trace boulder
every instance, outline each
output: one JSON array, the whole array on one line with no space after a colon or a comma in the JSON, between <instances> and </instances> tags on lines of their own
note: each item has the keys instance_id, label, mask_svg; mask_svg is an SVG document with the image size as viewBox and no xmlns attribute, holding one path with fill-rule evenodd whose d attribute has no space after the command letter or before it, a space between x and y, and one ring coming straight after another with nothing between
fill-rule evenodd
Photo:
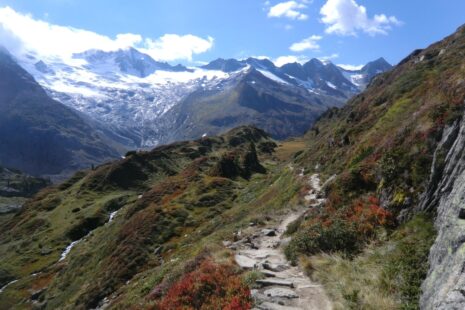
<instances>
[{"instance_id":1,"label":"boulder","mask_svg":"<svg viewBox=\"0 0 465 310\"><path fill-rule=\"evenodd\" d=\"M236 262L241 268L246 269L253 269L256 267L256 263L257 263L255 260L248 257L244 255L238 254L235 255L235 260Z\"/></svg>"}]
</instances>

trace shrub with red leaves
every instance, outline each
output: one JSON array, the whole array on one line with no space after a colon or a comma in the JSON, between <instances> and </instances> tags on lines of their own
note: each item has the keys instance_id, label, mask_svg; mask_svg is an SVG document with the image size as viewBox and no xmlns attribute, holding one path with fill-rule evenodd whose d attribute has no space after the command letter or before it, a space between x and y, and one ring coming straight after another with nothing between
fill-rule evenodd
<instances>
[{"instance_id":1,"label":"shrub with red leaves","mask_svg":"<svg viewBox=\"0 0 465 310\"><path fill-rule=\"evenodd\" d=\"M156 304L154 309L167 310L189 310L193 309L210 310L243 310L250 309L252 304L249 288L242 282L240 277L235 272L233 266L216 264L209 259L205 259L197 270L191 272L183 276L178 282L174 283L160 302Z\"/></svg>"},{"instance_id":2,"label":"shrub with red leaves","mask_svg":"<svg viewBox=\"0 0 465 310\"><path fill-rule=\"evenodd\" d=\"M354 201L351 207L348 212L347 216L350 221L356 224L358 232L366 236L371 235L377 227L382 226L390 226L393 222L393 218L392 214L388 211L379 206L379 201L376 197L370 196L367 200L362 199L358 199Z\"/></svg>"}]
</instances>

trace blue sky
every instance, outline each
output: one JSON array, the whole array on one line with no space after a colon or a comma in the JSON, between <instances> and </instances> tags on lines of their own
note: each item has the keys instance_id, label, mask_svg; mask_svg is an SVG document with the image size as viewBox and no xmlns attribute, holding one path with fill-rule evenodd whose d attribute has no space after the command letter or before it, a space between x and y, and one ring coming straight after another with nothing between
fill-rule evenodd
<instances>
[{"instance_id":1,"label":"blue sky","mask_svg":"<svg viewBox=\"0 0 465 310\"><path fill-rule=\"evenodd\" d=\"M461 0L322 0L297 0L291 1L269 0L140 0L136 1L112 0L0 0L0 36L0 44L7 45L11 37L28 47L46 53L47 49L37 44L48 44L50 51L54 41L66 42L52 26L57 25L72 29L72 37L76 31L87 30L99 35L89 39L81 33L68 45L70 50L73 42L83 41L80 46L100 48L105 43L111 49L124 44L140 47L154 57L174 63L194 64L209 61L219 57L228 58L240 58L250 56L266 56L274 60L303 60L314 57L324 58L329 57L334 63L358 65L382 56L392 63L397 63L414 49L424 47L451 33L465 21L465 1ZM33 21L45 21L50 32L34 32L39 28L22 20L24 16ZM115 40L117 34L129 34L116 43L101 39ZM43 38L42 43L35 42L34 37Z\"/></svg>"}]
</instances>

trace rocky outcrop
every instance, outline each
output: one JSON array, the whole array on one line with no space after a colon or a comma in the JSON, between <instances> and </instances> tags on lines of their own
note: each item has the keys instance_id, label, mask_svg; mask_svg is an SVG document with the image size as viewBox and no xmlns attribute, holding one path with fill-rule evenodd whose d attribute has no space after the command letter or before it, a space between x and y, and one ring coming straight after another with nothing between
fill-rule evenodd
<instances>
[{"instance_id":1,"label":"rocky outcrop","mask_svg":"<svg viewBox=\"0 0 465 310\"><path fill-rule=\"evenodd\" d=\"M436 209L437 215L435 225L439 234L430 252L430 269L427 277L422 286L421 309L465 309L465 221L464 217L465 205L465 121L463 117L461 122L457 121L454 125L444 130L443 137L436 150L434 159L429 187L424 196L421 205L421 209L427 211Z\"/></svg>"}]
</instances>

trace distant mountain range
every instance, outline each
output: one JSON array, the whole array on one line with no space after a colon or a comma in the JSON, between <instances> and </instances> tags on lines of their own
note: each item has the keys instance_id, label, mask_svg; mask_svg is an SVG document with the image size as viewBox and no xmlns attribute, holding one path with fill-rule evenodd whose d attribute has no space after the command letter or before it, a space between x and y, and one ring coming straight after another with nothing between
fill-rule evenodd
<instances>
[{"instance_id":1,"label":"distant mountain range","mask_svg":"<svg viewBox=\"0 0 465 310\"><path fill-rule=\"evenodd\" d=\"M156 61L149 56L133 48L110 52L92 50L73 55L73 59L65 61L52 58L40 59L31 54L16 56L15 61L29 73L28 78L33 83L32 77L45 89L46 93L36 86L41 97L40 104L52 103L60 108L44 108L43 111L65 111L52 120L59 125L53 127L60 132L64 115L70 113L81 122L80 129L85 138L80 138L73 156L57 156L58 166L52 160L51 166L43 165L36 169L33 163L25 164L16 155L13 149L1 159L0 163L8 167L19 168L34 175L53 174L63 168L87 165L102 158L115 157L116 151L153 147L160 144L218 134L241 125L254 125L267 131L275 138L281 139L303 134L327 108L342 106L349 98L361 91L376 74L389 70L391 66L382 58L368 64L359 71L348 71L331 63L313 59L304 64L294 63L278 67L266 59L249 58L244 60L228 59L217 59L204 66L189 68L181 65L173 66L167 63ZM94 150L83 156L79 144L88 142L89 137L103 147L96 158ZM82 162L70 158L83 157ZM18 82L17 89L24 87ZM67 127L76 122L68 122ZM19 67L14 70L20 73ZM66 162L65 158L73 163Z\"/></svg>"},{"instance_id":2,"label":"distant mountain range","mask_svg":"<svg viewBox=\"0 0 465 310\"><path fill-rule=\"evenodd\" d=\"M277 67L268 59L249 58L244 60L228 59L217 59L206 65L194 68L159 62L133 48L109 52L94 50L74 55L73 60L66 63L53 60L38 59L32 56L20 58L19 62L47 91L51 97L89 116L120 136L128 148L150 148L160 144L182 139L196 138L204 134L213 135L240 125L252 124L262 128L270 128L276 123L270 113L263 115L262 110L276 110L277 106L269 103L273 101L282 101L278 112L272 114L288 125L277 132L270 132L274 137L283 138L303 133L309 128L316 117L329 107L340 106L349 98L363 89L375 74L388 70L392 67L383 59L368 64L359 71L347 71L331 63L313 59L303 65L296 63ZM243 93L255 89L257 96Z\"/></svg>"}]
</instances>

